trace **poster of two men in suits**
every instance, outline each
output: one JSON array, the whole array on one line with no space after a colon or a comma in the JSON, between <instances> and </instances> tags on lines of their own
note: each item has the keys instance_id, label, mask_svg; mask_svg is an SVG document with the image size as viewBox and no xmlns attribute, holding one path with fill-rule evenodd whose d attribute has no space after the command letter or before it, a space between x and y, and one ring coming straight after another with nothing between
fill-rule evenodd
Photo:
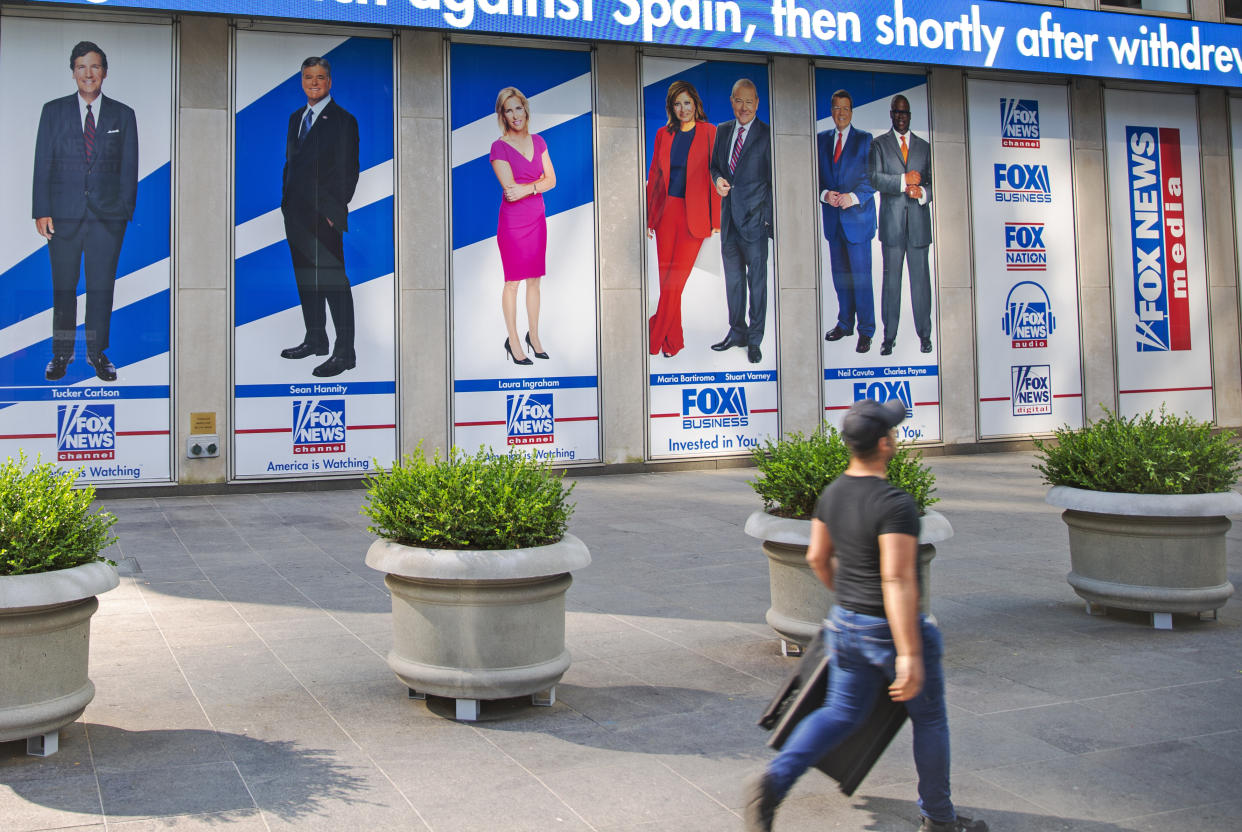
<instances>
[{"instance_id":1,"label":"poster of two men in suits","mask_svg":"<svg viewBox=\"0 0 1242 832\"><path fill-rule=\"evenodd\" d=\"M821 320L823 324L825 416L835 424L854 401L866 397L884 401L897 398L907 407L907 421L900 427L902 441L936 441L940 436L936 287L932 241L933 188L926 76L860 72L821 68L816 70L816 166L821 235Z\"/></svg>"}]
</instances>

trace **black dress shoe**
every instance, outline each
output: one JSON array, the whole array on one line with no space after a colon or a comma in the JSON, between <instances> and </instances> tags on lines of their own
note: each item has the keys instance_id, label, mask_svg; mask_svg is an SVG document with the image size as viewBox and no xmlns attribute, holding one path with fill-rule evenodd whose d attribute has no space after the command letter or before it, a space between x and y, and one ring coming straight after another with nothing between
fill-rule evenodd
<instances>
[{"instance_id":1,"label":"black dress shoe","mask_svg":"<svg viewBox=\"0 0 1242 832\"><path fill-rule=\"evenodd\" d=\"M47 364L45 371L45 378L49 381L55 381L63 378L66 373L67 366L72 360L72 356L54 356L51 361Z\"/></svg>"},{"instance_id":2,"label":"black dress shoe","mask_svg":"<svg viewBox=\"0 0 1242 832\"><path fill-rule=\"evenodd\" d=\"M825 340L829 342L833 342L849 336L853 335L853 330L846 330L838 325L825 334Z\"/></svg>"},{"instance_id":3,"label":"black dress shoe","mask_svg":"<svg viewBox=\"0 0 1242 832\"><path fill-rule=\"evenodd\" d=\"M920 342L920 351L923 353L931 353L933 350L933 344L930 337L921 337Z\"/></svg>"},{"instance_id":4,"label":"black dress shoe","mask_svg":"<svg viewBox=\"0 0 1242 832\"><path fill-rule=\"evenodd\" d=\"M748 348L748 359L750 363L759 363L762 359L762 354L759 345L750 345Z\"/></svg>"},{"instance_id":5,"label":"black dress shoe","mask_svg":"<svg viewBox=\"0 0 1242 832\"><path fill-rule=\"evenodd\" d=\"M117 380L117 375L115 367L102 351L95 355L87 355L87 362L95 369L96 375L99 379L107 382L111 382Z\"/></svg>"},{"instance_id":6,"label":"black dress shoe","mask_svg":"<svg viewBox=\"0 0 1242 832\"><path fill-rule=\"evenodd\" d=\"M861 353L865 353L869 351L871 347L872 340L870 336L863 335L859 334L858 340L856 348L856 352Z\"/></svg>"},{"instance_id":7,"label":"black dress shoe","mask_svg":"<svg viewBox=\"0 0 1242 832\"><path fill-rule=\"evenodd\" d=\"M344 371L355 368L356 362L354 358L346 358L334 355L325 362L314 368L312 375L319 377L329 377L338 375Z\"/></svg>"},{"instance_id":8,"label":"black dress shoe","mask_svg":"<svg viewBox=\"0 0 1242 832\"><path fill-rule=\"evenodd\" d=\"M307 342L302 342L296 346L282 350L281 357L287 359L299 359L314 355L327 355L329 351L327 345L315 346Z\"/></svg>"},{"instance_id":9,"label":"black dress shoe","mask_svg":"<svg viewBox=\"0 0 1242 832\"><path fill-rule=\"evenodd\" d=\"M508 337L503 341L507 359L513 361L515 364L525 366L533 365L533 360L528 356L527 356L520 360L516 358L511 348Z\"/></svg>"},{"instance_id":10,"label":"black dress shoe","mask_svg":"<svg viewBox=\"0 0 1242 832\"><path fill-rule=\"evenodd\" d=\"M745 342L734 338L731 331L724 339L711 345L711 350L719 352L724 351L734 347L746 346Z\"/></svg>"},{"instance_id":11,"label":"black dress shoe","mask_svg":"<svg viewBox=\"0 0 1242 832\"><path fill-rule=\"evenodd\" d=\"M525 341L535 358L545 360L549 359L549 354L546 352L540 352L535 350L531 340L529 332L526 332Z\"/></svg>"},{"instance_id":12,"label":"black dress shoe","mask_svg":"<svg viewBox=\"0 0 1242 832\"><path fill-rule=\"evenodd\" d=\"M884 340L882 342L880 355L884 356L891 355L895 344L895 340Z\"/></svg>"}]
</instances>

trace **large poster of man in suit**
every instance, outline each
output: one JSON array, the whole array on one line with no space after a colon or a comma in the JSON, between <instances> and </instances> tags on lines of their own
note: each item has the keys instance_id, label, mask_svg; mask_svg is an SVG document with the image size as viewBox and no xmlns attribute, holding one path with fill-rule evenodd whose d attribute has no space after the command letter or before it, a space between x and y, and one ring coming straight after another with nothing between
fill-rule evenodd
<instances>
[{"instance_id":1,"label":"large poster of man in suit","mask_svg":"<svg viewBox=\"0 0 1242 832\"><path fill-rule=\"evenodd\" d=\"M932 253L932 170L926 76L816 69L816 160L821 230L821 316L824 334L824 393L826 418L836 423L853 402L865 397L885 401L893 397L905 403L908 415L900 429L902 441L935 441L940 438L935 276Z\"/></svg>"},{"instance_id":2,"label":"large poster of man in suit","mask_svg":"<svg viewBox=\"0 0 1242 832\"><path fill-rule=\"evenodd\" d=\"M0 33L0 151L7 162L0 172L0 393L0 456L23 450L83 470L83 480L98 482L166 481L170 477L169 408L172 39L170 26L6 18Z\"/></svg>"}]
</instances>

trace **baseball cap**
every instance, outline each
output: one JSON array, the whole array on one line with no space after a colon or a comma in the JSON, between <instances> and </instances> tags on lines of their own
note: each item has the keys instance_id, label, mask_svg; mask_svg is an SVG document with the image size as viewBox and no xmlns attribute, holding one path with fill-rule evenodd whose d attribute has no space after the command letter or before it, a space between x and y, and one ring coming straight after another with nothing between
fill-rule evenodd
<instances>
[{"instance_id":1,"label":"baseball cap","mask_svg":"<svg viewBox=\"0 0 1242 832\"><path fill-rule=\"evenodd\" d=\"M841 435L846 444L852 448L866 450L874 446L877 441L906 418L906 409L904 403L897 399L892 399L882 404L870 398L865 398L854 403L847 412L842 422Z\"/></svg>"}]
</instances>

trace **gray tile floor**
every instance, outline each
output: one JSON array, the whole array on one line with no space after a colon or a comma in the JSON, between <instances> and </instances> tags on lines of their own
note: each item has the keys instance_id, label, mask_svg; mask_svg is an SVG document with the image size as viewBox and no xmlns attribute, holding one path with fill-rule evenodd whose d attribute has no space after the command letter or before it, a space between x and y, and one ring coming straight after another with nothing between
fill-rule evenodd
<instances>
[{"instance_id":1,"label":"gray tile floor","mask_svg":"<svg viewBox=\"0 0 1242 832\"><path fill-rule=\"evenodd\" d=\"M742 470L583 478L571 530L589 544L594 560L570 589L567 637L575 660L551 709L489 703L479 724L455 723L448 701L411 702L383 660L390 641L388 599L381 576L362 564L370 540L357 491L108 501L119 517L117 559L134 558L142 570L102 599L93 629L92 675L99 692L82 719L62 731L60 754L43 760L24 756L23 743L0 743L0 831L61 829L408 830L508 832L556 830L739 830L742 781L771 755L755 720L790 667L762 618L768 604L765 560L741 527L758 502ZM1153 830L1238 831L1242 824L1242 602L1231 602L1215 623L1177 618L1174 632L1155 632L1138 614L1089 618L1067 584L1067 534L1024 454L934 458L943 510L957 531L932 564L933 609L946 635L956 798L962 810L1011 832ZM802 779L778 817L778 830L911 830L918 816L908 733L901 734L853 798L844 798L816 771ZM1230 580L1242 585L1241 528L1230 539Z\"/></svg>"}]
</instances>

